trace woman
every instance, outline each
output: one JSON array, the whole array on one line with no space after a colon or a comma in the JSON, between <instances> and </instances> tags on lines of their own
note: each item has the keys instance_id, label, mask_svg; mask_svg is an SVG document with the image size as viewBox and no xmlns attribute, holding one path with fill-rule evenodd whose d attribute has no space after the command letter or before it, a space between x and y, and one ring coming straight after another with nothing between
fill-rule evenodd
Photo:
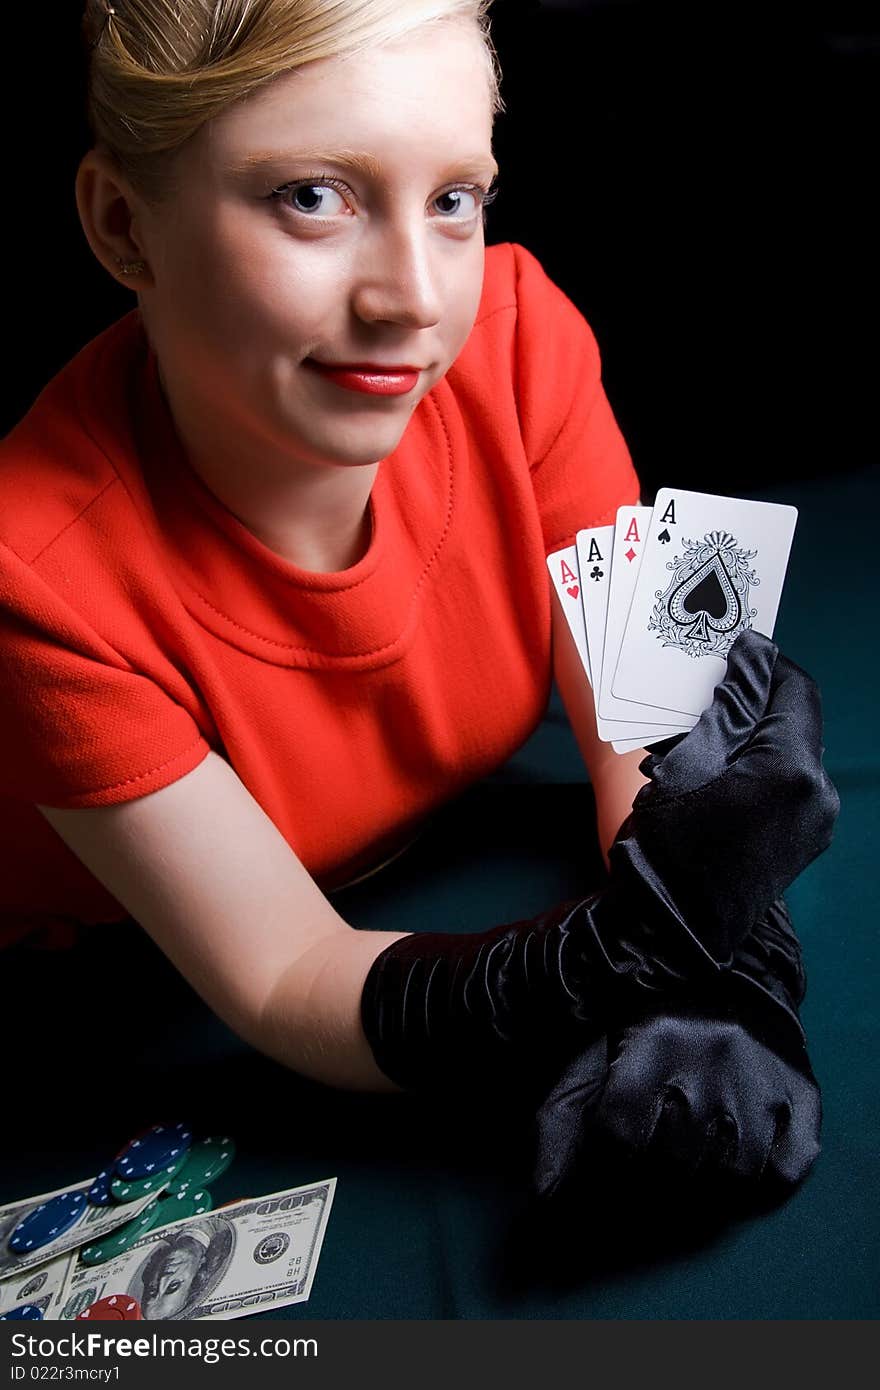
<instances>
[{"instance_id":1,"label":"woman","mask_svg":"<svg viewBox=\"0 0 880 1390\"><path fill-rule=\"evenodd\" d=\"M658 822L640 769L645 750L619 757L597 740L590 690L579 680L567 627L552 604L544 557L638 499L638 480L601 386L594 335L525 247L483 245L483 213L493 193L492 118L500 106L485 4L475 0L141 0L88 6L89 112L96 145L83 157L75 195L86 238L106 269L138 293L138 308L96 338L48 386L3 447L3 638L9 655L3 790L16 873L7 874L6 920L26 924L54 911L97 922L132 915L209 1004L243 1038L289 1067L331 1085L375 1090L464 1083L470 1077L515 1083L534 1065L543 1085L646 1004L673 1008L684 987L707 1001L720 976L747 975L742 946L768 932L797 951L779 904L780 893L828 842L837 810L822 765L817 691L765 638L746 633L731 655L728 679L702 722L665 756L642 765L690 793L707 768L714 790L681 836L682 801ZM353 931L324 895L405 844L432 809L505 759L533 731L556 673L594 787L609 888L579 903L475 936ZM810 708L812 742L792 751L770 718L776 758L761 769L775 809L751 809L747 835L739 803L719 771L737 758L740 768L769 714ZM723 806L747 886L741 901L714 904L711 893L713 806ZM782 1028L808 1072L796 1015L797 969L785 985ZM811 1141L798 1151L798 1173L814 1158L817 1112L812 1079L803 1106ZM551 1155L568 1153L589 1107L566 1118ZM786 1128L760 1121L763 1168ZM634 1087L623 1109L634 1115L653 1102ZM707 892L689 898L700 865Z\"/></svg>"}]
</instances>

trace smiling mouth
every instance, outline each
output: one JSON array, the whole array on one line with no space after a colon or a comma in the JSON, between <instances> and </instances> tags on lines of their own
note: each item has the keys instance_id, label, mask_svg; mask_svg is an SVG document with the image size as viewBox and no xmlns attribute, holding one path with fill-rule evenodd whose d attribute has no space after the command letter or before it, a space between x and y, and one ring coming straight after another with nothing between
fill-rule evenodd
<instances>
[{"instance_id":1,"label":"smiling mouth","mask_svg":"<svg viewBox=\"0 0 880 1390\"><path fill-rule=\"evenodd\" d=\"M386 397L409 395L418 384L422 368L398 368L357 365L324 364L312 358L306 358L304 364L337 389L373 396Z\"/></svg>"}]
</instances>

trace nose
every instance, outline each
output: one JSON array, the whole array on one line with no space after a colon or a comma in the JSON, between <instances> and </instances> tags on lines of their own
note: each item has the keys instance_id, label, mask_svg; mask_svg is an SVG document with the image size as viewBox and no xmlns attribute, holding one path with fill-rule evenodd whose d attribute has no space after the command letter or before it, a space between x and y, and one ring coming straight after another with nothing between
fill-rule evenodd
<instances>
[{"instance_id":1,"label":"nose","mask_svg":"<svg viewBox=\"0 0 880 1390\"><path fill-rule=\"evenodd\" d=\"M366 323L390 322L412 328L428 328L437 324L441 316L441 299L437 268L432 260L430 245L432 229L425 227L422 215L420 226L399 222L376 229L369 247L362 244L353 298L354 311Z\"/></svg>"}]
</instances>

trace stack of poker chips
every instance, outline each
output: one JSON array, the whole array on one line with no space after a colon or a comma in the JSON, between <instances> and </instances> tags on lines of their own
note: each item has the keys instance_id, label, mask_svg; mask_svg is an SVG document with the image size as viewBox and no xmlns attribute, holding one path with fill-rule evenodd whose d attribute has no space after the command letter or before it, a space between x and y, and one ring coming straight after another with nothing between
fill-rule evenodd
<instances>
[{"instance_id":1,"label":"stack of poker chips","mask_svg":"<svg viewBox=\"0 0 880 1390\"><path fill-rule=\"evenodd\" d=\"M68 1190L40 1204L18 1223L9 1237L7 1248L20 1255L50 1246L81 1219L89 1206L120 1206L156 1194L134 1219L124 1222L97 1241L80 1247L79 1258L84 1264L97 1265L127 1251L150 1229L206 1212L213 1206L207 1187L229 1168L236 1150L231 1138L208 1137L194 1142L190 1128L179 1124L156 1124L131 1139L107 1167L98 1174L88 1189ZM126 1320L142 1316L136 1302L122 1293L103 1298L91 1309L84 1310L93 1317ZM3 1319L40 1319L43 1313L37 1305L23 1304L2 1315Z\"/></svg>"},{"instance_id":2,"label":"stack of poker chips","mask_svg":"<svg viewBox=\"0 0 880 1390\"><path fill-rule=\"evenodd\" d=\"M130 1141L109 1166L98 1174L88 1192L88 1202L100 1206L135 1201L155 1191L156 1196L133 1220L114 1230L97 1242L80 1248L80 1260L86 1264L99 1264L127 1251L150 1229L211 1210L212 1200L206 1186L227 1170L234 1155L234 1145L230 1139L209 1137L193 1143L191 1132L182 1124L155 1126Z\"/></svg>"}]
</instances>

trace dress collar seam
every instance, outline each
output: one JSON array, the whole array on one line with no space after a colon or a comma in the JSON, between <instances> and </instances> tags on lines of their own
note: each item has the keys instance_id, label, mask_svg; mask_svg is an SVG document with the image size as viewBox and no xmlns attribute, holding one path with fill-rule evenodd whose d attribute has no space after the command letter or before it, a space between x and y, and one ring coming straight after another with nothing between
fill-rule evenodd
<instances>
[{"instance_id":1,"label":"dress collar seam","mask_svg":"<svg viewBox=\"0 0 880 1390\"><path fill-rule=\"evenodd\" d=\"M455 470L452 444L448 424L432 393L424 398L434 410L443 432L447 449L448 498L443 529L433 551L425 563L413 589L407 616L399 633L390 641L379 647L352 653L333 653L314 647L284 642L252 630L218 607L183 575L177 576L187 589L207 608L218 617L249 638L290 654L330 662L358 662L384 655L404 640L413 623L413 609L419 595L447 540L453 520L455 500ZM349 592L370 579L377 572L373 570L347 586L325 591L316 592L333 594ZM294 583L293 587L302 592L305 587ZM214 632L221 640L229 641L220 634ZM192 615L201 623L197 614Z\"/></svg>"}]
</instances>

